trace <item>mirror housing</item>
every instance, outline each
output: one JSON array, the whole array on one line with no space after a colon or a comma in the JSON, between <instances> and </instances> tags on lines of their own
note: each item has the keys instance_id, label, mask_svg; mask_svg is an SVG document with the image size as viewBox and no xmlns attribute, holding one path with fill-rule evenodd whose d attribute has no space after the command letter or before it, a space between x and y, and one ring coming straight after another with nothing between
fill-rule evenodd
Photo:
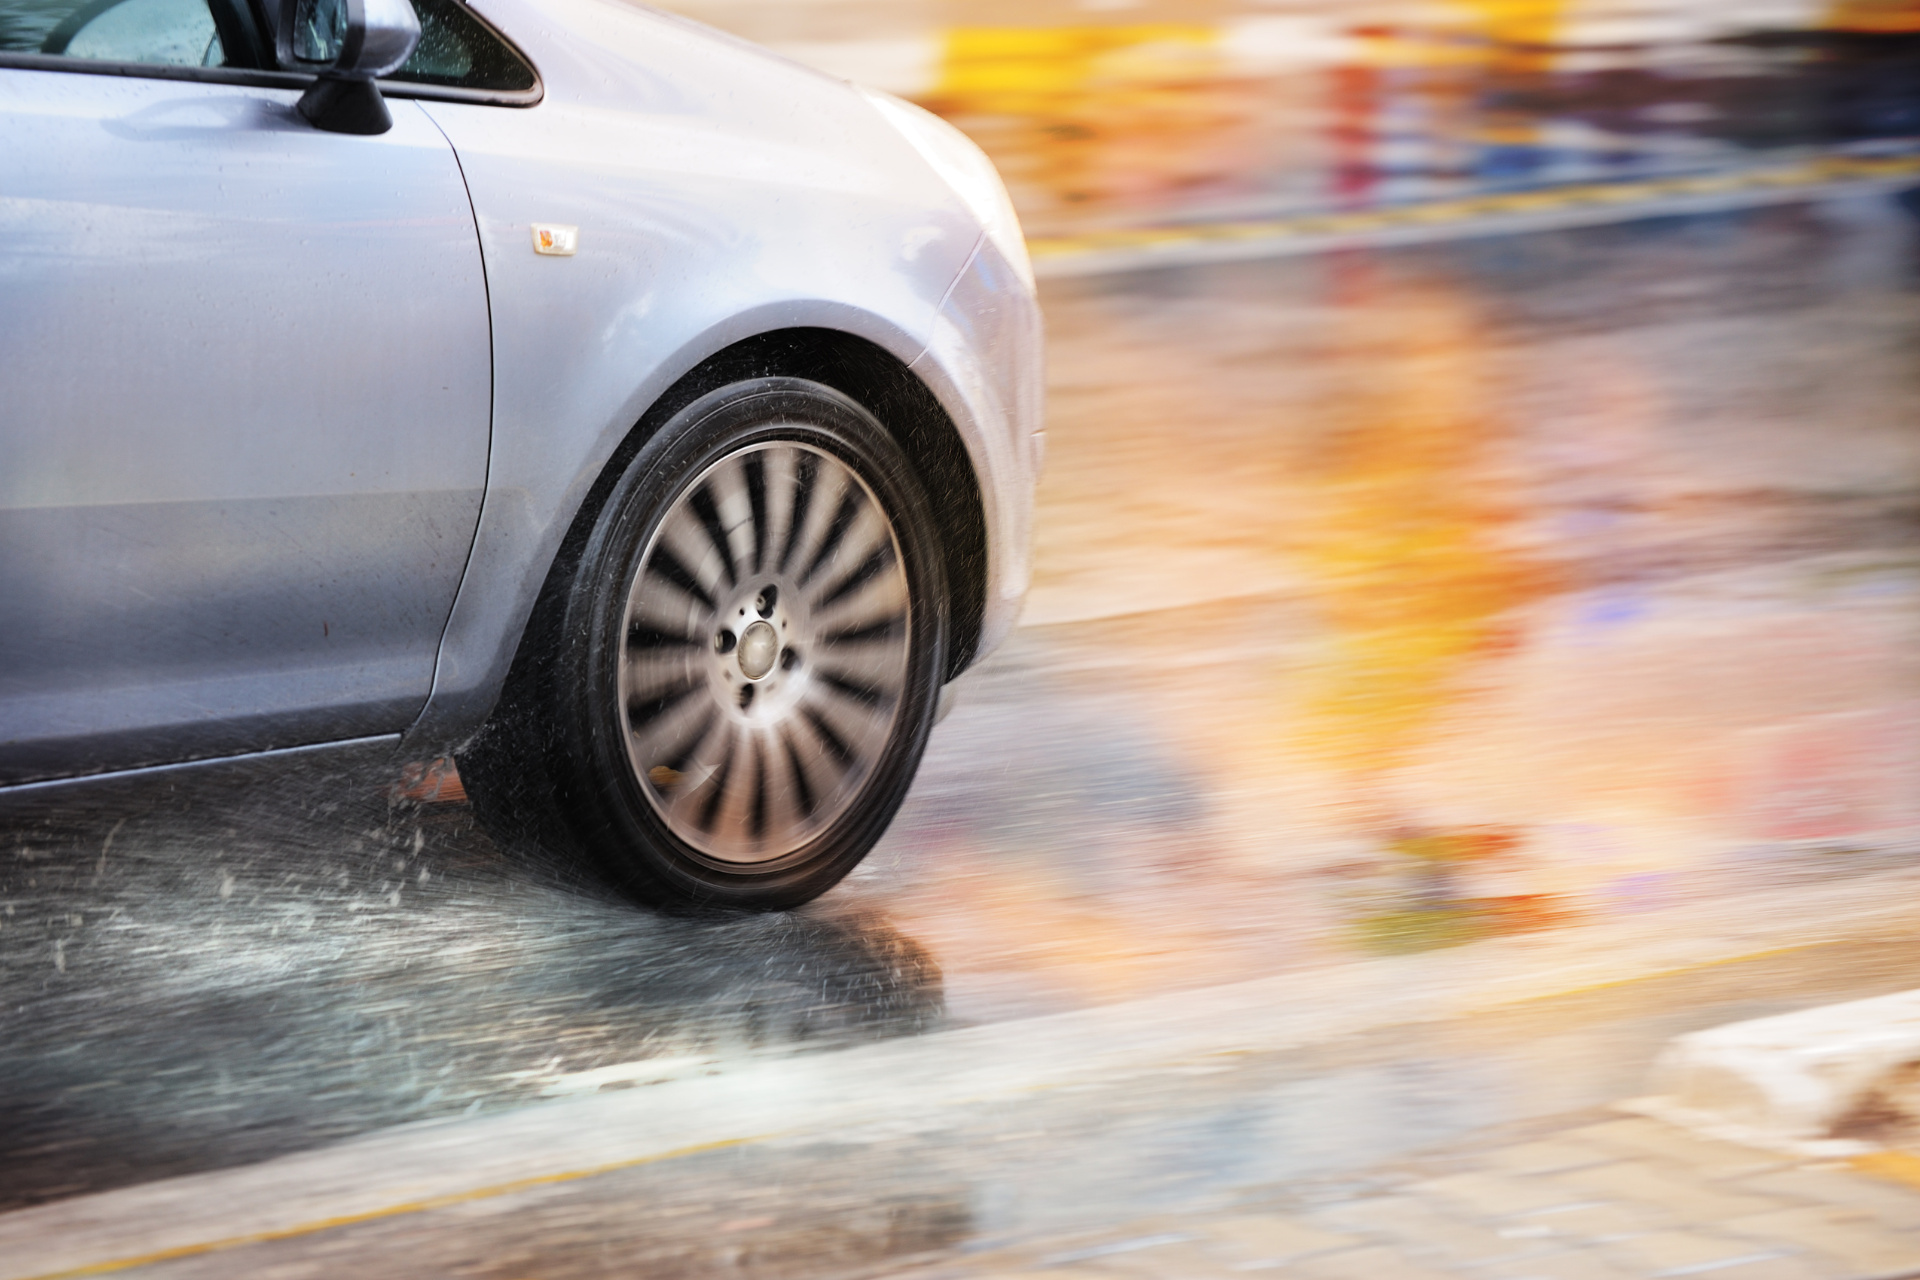
<instances>
[{"instance_id":1,"label":"mirror housing","mask_svg":"<svg viewBox=\"0 0 1920 1280\"><path fill-rule=\"evenodd\" d=\"M275 50L282 70L318 69L318 78L297 103L297 111L315 127L327 131L366 135L382 134L392 127L392 118L374 81L404 64L419 42L422 28L409 0L281 0Z\"/></svg>"}]
</instances>

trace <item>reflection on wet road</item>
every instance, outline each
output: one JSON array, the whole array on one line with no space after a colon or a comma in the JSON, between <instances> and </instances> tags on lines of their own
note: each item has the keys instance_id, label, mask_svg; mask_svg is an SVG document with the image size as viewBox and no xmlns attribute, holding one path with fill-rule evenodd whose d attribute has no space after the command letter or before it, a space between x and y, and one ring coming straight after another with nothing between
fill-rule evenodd
<instances>
[{"instance_id":1,"label":"reflection on wet road","mask_svg":"<svg viewBox=\"0 0 1920 1280\"><path fill-rule=\"evenodd\" d=\"M1519 937L1607 939L1798 884L1868 876L1907 864L1920 826L1920 555L1920 260L1913 221L1873 200L1454 245L1057 282L1044 293L1054 354L1049 456L1028 625L965 686L894 829L858 875L812 908L786 916L673 920L630 910L585 873L487 842L458 803L391 802L392 765L363 759L211 769L8 802L0 880L0 1204L11 1206L294 1150L383 1126L699 1072L748 1054L822 1050L1292 972L1308 1005L1320 965ZM488 1221L473 1274L511 1274L535 1241L597 1223L576 1273L655 1241L648 1275L700 1269L730 1231L822 1272L1070 1219L1094 1206L1150 1208L1355 1162L1431 1135L1597 1103L1630 1088L1652 1045L1674 1028L1753 1005L1752 992L1691 987L1524 1027L1491 1022L1242 1062L1229 1072L1142 1083L1125 1098L1059 1096L932 1119L925 1134L702 1156L600 1185L584 1201L542 1192ZM1914 957L1898 948L1836 959L1829 981L1788 965L1766 983L1772 1003L1900 982ZM397 1227L354 1228L413 1275Z\"/></svg>"},{"instance_id":2,"label":"reflection on wet road","mask_svg":"<svg viewBox=\"0 0 1920 1280\"><path fill-rule=\"evenodd\" d=\"M1920 569L1914 225L1878 201L1645 223L1465 245L1056 283L1046 297L1054 353L1050 440L1029 624L960 702L900 823L856 885L940 957L955 1017L998 1016L1278 970L1352 948L1393 950L1638 917L1767 886L1879 870L1907 857L1920 821Z\"/></svg>"},{"instance_id":3,"label":"reflection on wet road","mask_svg":"<svg viewBox=\"0 0 1920 1280\"><path fill-rule=\"evenodd\" d=\"M316 768L276 762L99 785L81 798L12 802L1 950L8 1008L0 1065L0 1207L259 1159L384 1126L640 1083L771 1046L806 1052L932 1029L943 1021L940 971L923 948L878 917L838 903L799 915L675 919L637 910L593 879L496 846L475 830L463 806L388 805L386 762L337 759ZM605 1067L646 1061L639 1076Z\"/></svg>"}]
</instances>

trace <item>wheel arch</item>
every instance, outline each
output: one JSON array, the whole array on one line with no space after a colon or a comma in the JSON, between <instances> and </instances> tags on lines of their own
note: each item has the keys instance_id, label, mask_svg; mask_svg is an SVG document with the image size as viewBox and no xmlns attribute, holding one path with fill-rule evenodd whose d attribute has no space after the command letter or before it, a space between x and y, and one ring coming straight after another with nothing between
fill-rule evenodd
<instances>
[{"instance_id":1,"label":"wheel arch","mask_svg":"<svg viewBox=\"0 0 1920 1280\"><path fill-rule=\"evenodd\" d=\"M552 560L517 647L502 697L512 697L551 638L566 590L590 534L617 481L640 448L684 407L717 388L756 377L795 377L817 382L843 393L873 413L902 446L928 494L937 526L944 532L942 552L947 578L951 627L946 679L961 673L973 658L981 633L987 584L986 520L980 484L960 432L933 392L895 355L870 340L839 329L798 327L762 332L717 350L685 373L654 400L608 458L578 506Z\"/></svg>"}]
</instances>

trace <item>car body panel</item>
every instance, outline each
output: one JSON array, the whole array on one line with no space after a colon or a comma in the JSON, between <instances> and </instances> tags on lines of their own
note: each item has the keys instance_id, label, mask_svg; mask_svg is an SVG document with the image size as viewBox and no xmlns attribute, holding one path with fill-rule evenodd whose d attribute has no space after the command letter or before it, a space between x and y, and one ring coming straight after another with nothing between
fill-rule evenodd
<instances>
[{"instance_id":1,"label":"car body panel","mask_svg":"<svg viewBox=\"0 0 1920 1280\"><path fill-rule=\"evenodd\" d=\"M544 100L522 111L459 103L425 104L453 142L468 180L487 258L497 351L495 441L486 504L471 566L449 625L433 698L408 740L420 750L459 743L489 712L558 545L597 476L657 397L699 362L739 340L787 328L832 328L867 339L911 365L932 338L939 306L981 235L959 200L891 126L853 88L758 49L648 10L596 0L488 0L475 8L502 30L529 33L520 45L542 72ZM578 226L578 252L569 258L536 255L530 236L533 222Z\"/></svg>"},{"instance_id":2,"label":"car body panel","mask_svg":"<svg viewBox=\"0 0 1920 1280\"><path fill-rule=\"evenodd\" d=\"M470 206L451 147L416 103L393 102L394 129L373 139L316 132L291 111L297 90L0 68L0 372L7 394L0 439L0 783L397 731L418 715L474 531L484 485L490 413L486 291Z\"/></svg>"},{"instance_id":3,"label":"car body panel","mask_svg":"<svg viewBox=\"0 0 1920 1280\"><path fill-rule=\"evenodd\" d=\"M975 662L998 646L1015 625L1031 581L1032 512L1044 441L1044 399L1043 322L1037 302L1016 271L990 242L982 242L943 301L927 348L910 369L927 384L960 428L980 484L988 535L988 568L981 632L974 650Z\"/></svg>"},{"instance_id":4,"label":"car body panel","mask_svg":"<svg viewBox=\"0 0 1920 1280\"><path fill-rule=\"evenodd\" d=\"M193 152L200 168L155 201L137 164L85 161L99 192L55 209L37 192L0 191L0 269L36 306L0 319L0 357L10 374L45 358L47 406L0 443L30 464L0 482L0 547L31 550L0 566L0 594L53 601L49 622L0 636L0 655L69 645L72 669L106 673L84 699L62 688L54 657L0 672L0 744L24 744L8 781L403 731L403 754L454 750L487 720L562 539L606 468L663 392L732 344L789 330L833 329L873 344L921 377L951 419L978 476L988 543L981 655L1009 630L1026 587L1039 408L1039 317L1030 286L989 243L964 202L872 102L851 86L685 20L612 0L484 0L473 6L539 68L538 101L504 105L421 86L393 86L394 131L374 138L319 133L290 112L298 89L191 80L0 68L0 87L46 76L109 137ZM123 373L88 388L78 363L87 315L116 304L137 322L109 344ZM189 202L199 232L155 251L90 241L150 218L170 200ZM189 440L195 353L225 346L243 356L223 372L213 431ZM61 489L47 476L112 457L157 485ZM113 268L55 307L56 278L91 252ZM215 151L258 145L268 163L258 172L204 174ZM534 222L579 228L572 256L535 254ZM295 154L318 158L271 191L274 165ZM128 433L126 415L158 412L167 430ZM96 603L61 618L63 581ZM75 731L58 744L46 728L64 714ZM66 696L65 709L7 700ZM165 353L150 376L135 353ZM112 219L74 213L89 198Z\"/></svg>"}]
</instances>

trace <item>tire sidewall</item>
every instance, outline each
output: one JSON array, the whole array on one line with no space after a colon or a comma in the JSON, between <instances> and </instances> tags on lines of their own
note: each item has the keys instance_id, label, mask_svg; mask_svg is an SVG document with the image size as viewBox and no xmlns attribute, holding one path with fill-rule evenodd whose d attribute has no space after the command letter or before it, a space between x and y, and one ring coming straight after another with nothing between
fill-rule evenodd
<instances>
[{"instance_id":1,"label":"tire sidewall","mask_svg":"<svg viewBox=\"0 0 1920 1280\"><path fill-rule=\"evenodd\" d=\"M586 851L642 895L664 905L781 909L814 898L848 874L885 831L913 780L933 721L949 630L943 563L924 490L900 446L882 424L860 404L824 385L793 378L765 378L717 389L680 411L641 447L612 490L585 547L568 594L552 685L558 721L550 767L564 818ZM854 802L828 828L796 851L762 865L721 864L679 839L656 810L630 762L617 675L624 652L627 596L654 532L692 482L725 457L751 445L776 441L807 444L832 454L856 472L879 500L900 545L910 598L908 668L898 714L885 747Z\"/></svg>"}]
</instances>

